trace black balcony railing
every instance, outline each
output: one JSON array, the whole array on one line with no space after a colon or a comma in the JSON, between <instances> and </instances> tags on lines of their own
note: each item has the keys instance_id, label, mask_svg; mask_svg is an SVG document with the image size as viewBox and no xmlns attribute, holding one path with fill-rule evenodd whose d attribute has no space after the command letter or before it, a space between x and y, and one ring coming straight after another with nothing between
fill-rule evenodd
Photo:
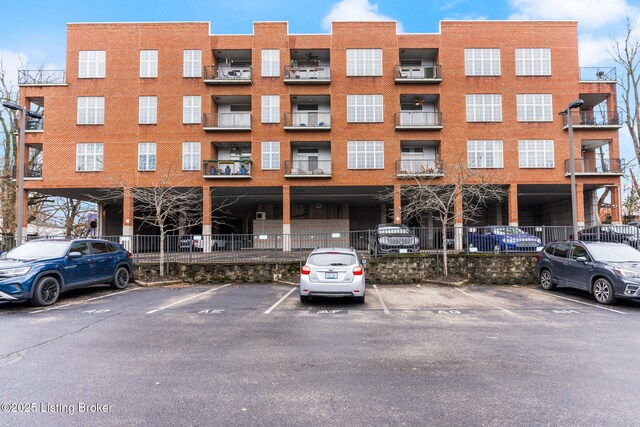
<instances>
[{"instance_id":1,"label":"black balcony railing","mask_svg":"<svg viewBox=\"0 0 640 427\"><path fill-rule=\"evenodd\" d=\"M402 111L395 114L395 126L401 128L419 128L442 127L442 112L409 111Z\"/></svg>"},{"instance_id":2,"label":"black balcony railing","mask_svg":"<svg viewBox=\"0 0 640 427\"><path fill-rule=\"evenodd\" d=\"M580 67L580 81L590 82L595 81L603 81L607 82L616 81L616 69L611 67Z\"/></svg>"},{"instance_id":3,"label":"black balcony railing","mask_svg":"<svg viewBox=\"0 0 640 427\"><path fill-rule=\"evenodd\" d=\"M572 122L573 126L591 126L595 127L602 126L621 126L623 123L621 112L617 111L608 111L586 110L576 112L572 112ZM563 125L567 127L567 115L563 113Z\"/></svg>"},{"instance_id":4,"label":"black balcony railing","mask_svg":"<svg viewBox=\"0 0 640 427\"><path fill-rule=\"evenodd\" d=\"M24 167L24 178L42 178L42 164L32 164ZM13 179L17 179L17 171L15 165L12 170L12 175Z\"/></svg>"},{"instance_id":5,"label":"black balcony railing","mask_svg":"<svg viewBox=\"0 0 640 427\"><path fill-rule=\"evenodd\" d=\"M37 85L60 84L65 84L65 70L18 70L18 85Z\"/></svg>"},{"instance_id":6,"label":"black balcony railing","mask_svg":"<svg viewBox=\"0 0 640 427\"><path fill-rule=\"evenodd\" d=\"M203 127L206 129L251 129L251 113L247 112L236 112L234 113L205 113L203 116Z\"/></svg>"},{"instance_id":7,"label":"black balcony railing","mask_svg":"<svg viewBox=\"0 0 640 427\"><path fill-rule=\"evenodd\" d=\"M287 80L297 82L318 82L318 83L330 81L330 66L318 65L316 66L284 66L284 79Z\"/></svg>"},{"instance_id":8,"label":"black balcony railing","mask_svg":"<svg viewBox=\"0 0 640 427\"><path fill-rule=\"evenodd\" d=\"M330 112L300 112L296 113L284 113L284 127L307 128L313 128L317 127L324 128L331 128L331 117Z\"/></svg>"},{"instance_id":9,"label":"black balcony railing","mask_svg":"<svg viewBox=\"0 0 640 427\"><path fill-rule=\"evenodd\" d=\"M440 65L396 65L394 68L395 81L409 81L413 82L422 81L440 81L442 78Z\"/></svg>"},{"instance_id":10,"label":"black balcony railing","mask_svg":"<svg viewBox=\"0 0 640 427\"><path fill-rule=\"evenodd\" d=\"M203 161L203 176L206 177L251 177L252 165L250 160L219 160L209 160Z\"/></svg>"},{"instance_id":11,"label":"black balcony railing","mask_svg":"<svg viewBox=\"0 0 640 427\"><path fill-rule=\"evenodd\" d=\"M614 174L622 174L623 172L624 159L617 158L601 159L591 158L593 159L583 158L574 159L575 171L578 174L603 174L607 173ZM565 162L565 173L570 174L570 161L568 158Z\"/></svg>"},{"instance_id":12,"label":"black balcony railing","mask_svg":"<svg viewBox=\"0 0 640 427\"><path fill-rule=\"evenodd\" d=\"M222 65L223 64L215 66L204 66L204 81L218 81L228 83L244 83L251 82L252 78L252 66L244 66Z\"/></svg>"},{"instance_id":13,"label":"black balcony railing","mask_svg":"<svg viewBox=\"0 0 640 427\"><path fill-rule=\"evenodd\" d=\"M444 175L444 161L437 159L401 159L396 161L396 176L401 177L429 176Z\"/></svg>"},{"instance_id":14,"label":"black balcony railing","mask_svg":"<svg viewBox=\"0 0 640 427\"><path fill-rule=\"evenodd\" d=\"M25 130L28 131L39 131L43 130L43 124L44 120L41 118L42 119L31 118L27 118L26 121L26 125Z\"/></svg>"},{"instance_id":15,"label":"black balcony railing","mask_svg":"<svg viewBox=\"0 0 640 427\"><path fill-rule=\"evenodd\" d=\"M285 175L292 176L316 177L331 176L331 172L332 164L331 160L303 159L299 160L286 160L284 163Z\"/></svg>"}]
</instances>

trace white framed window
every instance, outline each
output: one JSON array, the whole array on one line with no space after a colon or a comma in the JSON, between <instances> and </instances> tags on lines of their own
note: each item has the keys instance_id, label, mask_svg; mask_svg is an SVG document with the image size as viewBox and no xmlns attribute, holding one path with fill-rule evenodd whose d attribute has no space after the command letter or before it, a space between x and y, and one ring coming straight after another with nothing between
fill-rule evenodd
<instances>
[{"instance_id":1,"label":"white framed window","mask_svg":"<svg viewBox=\"0 0 640 427\"><path fill-rule=\"evenodd\" d=\"M523 48L515 50L516 66L516 76L547 76L551 75L551 57L549 48Z\"/></svg>"},{"instance_id":2,"label":"white framed window","mask_svg":"<svg viewBox=\"0 0 640 427\"><path fill-rule=\"evenodd\" d=\"M183 142L182 147L182 170L187 171L200 170L200 160L201 146L199 142Z\"/></svg>"},{"instance_id":3,"label":"white framed window","mask_svg":"<svg viewBox=\"0 0 640 427\"><path fill-rule=\"evenodd\" d=\"M503 168L503 140L468 140L467 143L468 167L471 168Z\"/></svg>"},{"instance_id":4,"label":"white framed window","mask_svg":"<svg viewBox=\"0 0 640 427\"><path fill-rule=\"evenodd\" d=\"M104 97L78 97L77 110L77 124L82 125L104 124Z\"/></svg>"},{"instance_id":5,"label":"white framed window","mask_svg":"<svg viewBox=\"0 0 640 427\"><path fill-rule=\"evenodd\" d=\"M554 140L518 140L519 160L519 168L554 168Z\"/></svg>"},{"instance_id":6,"label":"white framed window","mask_svg":"<svg viewBox=\"0 0 640 427\"><path fill-rule=\"evenodd\" d=\"M140 78L158 78L158 50L140 50Z\"/></svg>"},{"instance_id":7,"label":"white framed window","mask_svg":"<svg viewBox=\"0 0 640 427\"><path fill-rule=\"evenodd\" d=\"M78 78L105 78L106 72L106 52L101 50L92 50L88 51L79 51L79 59Z\"/></svg>"},{"instance_id":8,"label":"white framed window","mask_svg":"<svg viewBox=\"0 0 640 427\"><path fill-rule=\"evenodd\" d=\"M183 96L183 124L196 124L201 123L201 96Z\"/></svg>"},{"instance_id":9,"label":"white framed window","mask_svg":"<svg viewBox=\"0 0 640 427\"><path fill-rule=\"evenodd\" d=\"M502 122L502 96L499 94L466 94L466 110L467 122Z\"/></svg>"},{"instance_id":10,"label":"white framed window","mask_svg":"<svg viewBox=\"0 0 640 427\"><path fill-rule=\"evenodd\" d=\"M146 142L142 142L138 144L138 171L156 171L156 143Z\"/></svg>"},{"instance_id":11,"label":"white framed window","mask_svg":"<svg viewBox=\"0 0 640 427\"><path fill-rule=\"evenodd\" d=\"M266 95L261 97L261 123L280 123L280 96L276 95Z\"/></svg>"},{"instance_id":12,"label":"white framed window","mask_svg":"<svg viewBox=\"0 0 640 427\"><path fill-rule=\"evenodd\" d=\"M157 96L139 96L139 124L157 124Z\"/></svg>"},{"instance_id":13,"label":"white framed window","mask_svg":"<svg viewBox=\"0 0 640 427\"><path fill-rule=\"evenodd\" d=\"M262 63L261 73L262 77L276 77L280 76L280 53L279 49L262 49Z\"/></svg>"},{"instance_id":14,"label":"white framed window","mask_svg":"<svg viewBox=\"0 0 640 427\"><path fill-rule=\"evenodd\" d=\"M500 49L480 48L470 48L464 50L465 62L465 76L501 76Z\"/></svg>"},{"instance_id":15,"label":"white framed window","mask_svg":"<svg viewBox=\"0 0 640 427\"><path fill-rule=\"evenodd\" d=\"M382 65L382 49L346 49L347 59L347 76L383 76Z\"/></svg>"},{"instance_id":16,"label":"white framed window","mask_svg":"<svg viewBox=\"0 0 640 427\"><path fill-rule=\"evenodd\" d=\"M348 141L348 169L384 169L384 160L383 141Z\"/></svg>"},{"instance_id":17,"label":"white framed window","mask_svg":"<svg viewBox=\"0 0 640 427\"><path fill-rule=\"evenodd\" d=\"M183 77L190 78L197 78L201 77L202 69L201 63L202 55L201 50L184 50L184 58L183 73Z\"/></svg>"},{"instance_id":18,"label":"white framed window","mask_svg":"<svg viewBox=\"0 0 640 427\"><path fill-rule=\"evenodd\" d=\"M261 148L262 156L262 170L280 170L280 142L262 142Z\"/></svg>"},{"instance_id":19,"label":"white framed window","mask_svg":"<svg viewBox=\"0 0 640 427\"><path fill-rule=\"evenodd\" d=\"M549 122L553 121L552 116L552 94L517 94L517 120L520 122Z\"/></svg>"},{"instance_id":20,"label":"white framed window","mask_svg":"<svg viewBox=\"0 0 640 427\"><path fill-rule=\"evenodd\" d=\"M347 95L347 121L355 123L360 122L383 122L383 95Z\"/></svg>"},{"instance_id":21,"label":"white framed window","mask_svg":"<svg viewBox=\"0 0 640 427\"><path fill-rule=\"evenodd\" d=\"M103 171L104 151L104 143L78 143L76 146L76 171Z\"/></svg>"}]
</instances>

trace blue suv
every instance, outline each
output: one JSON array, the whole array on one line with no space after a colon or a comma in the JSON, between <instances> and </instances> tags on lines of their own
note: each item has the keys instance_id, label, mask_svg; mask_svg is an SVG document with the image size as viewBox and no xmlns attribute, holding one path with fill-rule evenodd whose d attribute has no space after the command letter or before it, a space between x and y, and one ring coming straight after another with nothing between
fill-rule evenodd
<instances>
[{"instance_id":1,"label":"blue suv","mask_svg":"<svg viewBox=\"0 0 640 427\"><path fill-rule=\"evenodd\" d=\"M110 284L113 289L124 289L128 284L132 274L132 255L120 245L108 241L92 239L70 240L52 239L50 240L36 240L23 244L0 256L0 301L16 302L29 300L34 306L46 306L55 303L62 292L72 289L98 284Z\"/></svg>"}]
</instances>

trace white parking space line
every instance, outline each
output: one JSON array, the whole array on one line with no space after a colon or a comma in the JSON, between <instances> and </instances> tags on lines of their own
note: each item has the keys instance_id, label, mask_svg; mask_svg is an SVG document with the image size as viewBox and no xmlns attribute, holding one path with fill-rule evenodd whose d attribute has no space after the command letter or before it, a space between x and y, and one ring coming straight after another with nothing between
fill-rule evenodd
<instances>
[{"instance_id":1,"label":"white parking space line","mask_svg":"<svg viewBox=\"0 0 640 427\"><path fill-rule=\"evenodd\" d=\"M145 314L152 314L156 312L160 311L185 302L198 297L211 293L220 289L232 285L230 284L226 284L216 288L203 292L175 302L165 306L150 311Z\"/></svg>"},{"instance_id":2,"label":"white parking space line","mask_svg":"<svg viewBox=\"0 0 640 427\"><path fill-rule=\"evenodd\" d=\"M34 314L62 308L83 303L96 300L121 294L137 290L142 288L132 288L127 290L109 293L109 294L84 300L72 302L67 304L58 305L44 309L33 311L29 314Z\"/></svg>"},{"instance_id":3,"label":"white parking space line","mask_svg":"<svg viewBox=\"0 0 640 427\"><path fill-rule=\"evenodd\" d=\"M263 313L265 314L269 314L280 304L292 293L299 289L296 287L292 289L267 310Z\"/></svg>"},{"instance_id":4,"label":"white parking space line","mask_svg":"<svg viewBox=\"0 0 640 427\"><path fill-rule=\"evenodd\" d=\"M557 298L588 306L624 315L628 313L617 310L599 305L595 304L588 303L570 298L565 297L547 292L534 289L530 289L533 291L539 293L556 298Z\"/></svg>"},{"instance_id":5,"label":"white parking space line","mask_svg":"<svg viewBox=\"0 0 640 427\"><path fill-rule=\"evenodd\" d=\"M382 306L385 314L390 314L390 312L387 307L385 303L377 286L374 283L373 288L375 289L378 299Z\"/></svg>"},{"instance_id":6,"label":"white parking space line","mask_svg":"<svg viewBox=\"0 0 640 427\"><path fill-rule=\"evenodd\" d=\"M515 313L509 310L494 304L490 302L483 298L480 298L472 294L456 288L456 290L482 303L490 306L510 314L515 315Z\"/></svg>"}]
</instances>

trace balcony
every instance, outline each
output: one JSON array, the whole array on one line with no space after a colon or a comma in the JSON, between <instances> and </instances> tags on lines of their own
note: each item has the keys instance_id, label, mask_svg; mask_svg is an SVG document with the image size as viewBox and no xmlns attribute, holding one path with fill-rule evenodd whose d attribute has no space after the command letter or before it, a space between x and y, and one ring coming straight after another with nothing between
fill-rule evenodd
<instances>
[{"instance_id":1,"label":"balcony","mask_svg":"<svg viewBox=\"0 0 640 427\"><path fill-rule=\"evenodd\" d=\"M617 81L616 70L615 68L607 67L603 68L597 67L580 67L580 82L608 83L612 83Z\"/></svg>"},{"instance_id":2,"label":"balcony","mask_svg":"<svg viewBox=\"0 0 640 427\"><path fill-rule=\"evenodd\" d=\"M621 128L623 123L620 112L615 111L582 110L578 112L572 112L572 127L575 129L617 129ZM568 128L567 116L566 114L562 116L564 129Z\"/></svg>"},{"instance_id":3,"label":"balcony","mask_svg":"<svg viewBox=\"0 0 640 427\"><path fill-rule=\"evenodd\" d=\"M576 175L613 175L618 176L623 175L624 171L623 169L624 159L617 158L603 159L592 159L580 158L574 160L575 164L575 171ZM565 160L565 176L570 176L570 160Z\"/></svg>"},{"instance_id":4,"label":"balcony","mask_svg":"<svg viewBox=\"0 0 640 427\"><path fill-rule=\"evenodd\" d=\"M437 159L430 160L428 159L401 159L396 161L396 177L400 179L404 179L424 177L428 178L431 177L440 177L444 175L444 161Z\"/></svg>"},{"instance_id":5,"label":"balcony","mask_svg":"<svg viewBox=\"0 0 640 427\"><path fill-rule=\"evenodd\" d=\"M220 65L216 66L204 66L204 82L209 85L215 85L219 84L224 85L242 84L247 85L252 83L252 66L247 66Z\"/></svg>"},{"instance_id":6,"label":"balcony","mask_svg":"<svg viewBox=\"0 0 640 427\"><path fill-rule=\"evenodd\" d=\"M251 179L252 164L251 160L224 160L220 159L218 160L207 160L203 161L203 178L210 179Z\"/></svg>"},{"instance_id":7,"label":"balcony","mask_svg":"<svg viewBox=\"0 0 640 427\"><path fill-rule=\"evenodd\" d=\"M331 117L329 112L300 112L296 113L284 113L284 129L287 130L314 131L320 130L321 131L327 131L331 129Z\"/></svg>"},{"instance_id":8,"label":"balcony","mask_svg":"<svg viewBox=\"0 0 640 427\"><path fill-rule=\"evenodd\" d=\"M37 70L18 70L18 86L51 86L66 85L66 74L65 70L44 70L41 69Z\"/></svg>"},{"instance_id":9,"label":"balcony","mask_svg":"<svg viewBox=\"0 0 640 427\"><path fill-rule=\"evenodd\" d=\"M396 65L394 68L394 77L396 83L440 83L442 80L441 69L441 65Z\"/></svg>"},{"instance_id":10,"label":"balcony","mask_svg":"<svg viewBox=\"0 0 640 427\"><path fill-rule=\"evenodd\" d=\"M332 164L331 160L319 160L316 158L311 159L287 160L284 163L284 173L286 178L331 178L331 170Z\"/></svg>"},{"instance_id":11,"label":"balcony","mask_svg":"<svg viewBox=\"0 0 640 427\"><path fill-rule=\"evenodd\" d=\"M24 180L42 180L42 164L37 163L24 167ZM17 171L15 166L13 166L12 173L12 178L16 180Z\"/></svg>"},{"instance_id":12,"label":"balcony","mask_svg":"<svg viewBox=\"0 0 640 427\"><path fill-rule=\"evenodd\" d=\"M203 116L203 129L208 132L219 131L251 131L251 113L245 112L237 112L235 113L205 113Z\"/></svg>"},{"instance_id":13,"label":"balcony","mask_svg":"<svg viewBox=\"0 0 640 427\"><path fill-rule=\"evenodd\" d=\"M30 132L43 132L43 125L44 119L37 119L28 117L26 120L25 132L29 133Z\"/></svg>"},{"instance_id":14,"label":"balcony","mask_svg":"<svg viewBox=\"0 0 640 427\"><path fill-rule=\"evenodd\" d=\"M319 66L284 66L284 82L287 84L330 84L330 70L329 66L317 65Z\"/></svg>"},{"instance_id":15,"label":"balcony","mask_svg":"<svg viewBox=\"0 0 640 427\"><path fill-rule=\"evenodd\" d=\"M395 114L395 126L396 130L439 130L443 128L442 121L442 112L411 111L402 111Z\"/></svg>"}]
</instances>

